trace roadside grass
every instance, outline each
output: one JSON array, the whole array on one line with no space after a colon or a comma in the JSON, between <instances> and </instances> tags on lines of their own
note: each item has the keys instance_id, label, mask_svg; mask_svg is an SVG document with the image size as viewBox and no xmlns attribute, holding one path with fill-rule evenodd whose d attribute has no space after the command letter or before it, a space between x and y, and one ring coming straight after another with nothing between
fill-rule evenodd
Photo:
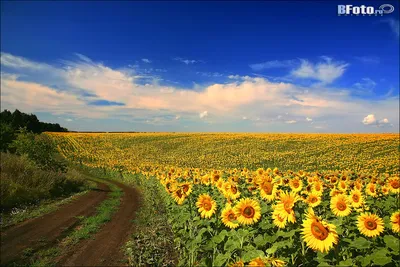
<instances>
[{"instance_id":1,"label":"roadside grass","mask_svg":"<svg viewBox=\"0 0 400 267\"><path fill-rule=\"evenodd\" d=\"M0 207L1 212L5 214L9 213L12 209L24 207L32 205L37 205L40 201L64 197L68 197L75 193L87 190L91 185L87 183L83 176L73 168L69 168L66 173L58 171L46 170L42 169L35 163L26 156L19 156L7 153L1 153L0 158L0 185L1 193L0 198L1 202Z\"/></svg>"},{"instance_id":2,"label":"roadside grass","mask_svg":"<svg viewBox=\"0 0 400 267\"><path fill-rule=\"evenodd\" d=\"M124 252L128 260L129 266L176 266L178 263L178 256L176 247L174 244L174 235L168 221L164 199L166 197L163 190L160 190L159 183L153 179L148 179L140 175L124 175L141 193L141 205L136 214L134 221L134 231L129 240L124 247Z\"/></svg>"}]
</instances>

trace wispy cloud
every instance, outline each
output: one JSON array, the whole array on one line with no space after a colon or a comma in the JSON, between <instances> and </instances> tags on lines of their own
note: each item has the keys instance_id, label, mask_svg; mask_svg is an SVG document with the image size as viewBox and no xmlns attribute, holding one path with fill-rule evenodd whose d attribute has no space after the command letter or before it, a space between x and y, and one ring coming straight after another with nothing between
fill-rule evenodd
<instances>
[{"instance_id":1,"label":"wispy cloud","mask_svg":"<svg viewBox=\"0 0 400 267\"><path fill-rule=\"evenodd\" d=\"M271 60L273 61L268 61L260 63L252 64L248 65L255 71L260 71L265 69L280 68L287 68L292 67L296 64L297 60Z\"/></svg>"},{"instance_id":2,"label":"wispy cloud","mask_svg":"<svg viewBox=\"0 0 400 267\"><path fill-rule=\"evenodd\" d=\"M387 23L394 34L398 39L399 37L400 32L399 27L399 20L397 20L393 18L389 18L387 19L383 19L382 22Z\"/></svg>"},{"instance_id":3,"label":"wispy cloud","mask_svg":"<svg viewBox=\"0 0 400 267\"><path fill-rule=\"evenodd\" d=\"M178 61L187 65L191 64L200 63L204 63L204 61L200 60L196 60L183 58L179 57L175 57L174 59L173 57L173 60Z\"/></svg>"},{"instance_id":4,"label":"wispy cloud","mask_svg":"<svg viewBox=\"0 0 400 267\"><path fill-rule=\"evenodd\" d=\"M147 63L151 63L152 61L146 58L140 59L143 61L141 62Z\"/></svg>"},{"instance_id":5,"label":"wispy cloud","mask_svg":"<svg viewBox=\"0 0 400 267\"><path fill-rule=\"evenodd\" d=\"M342 62L336 62L332 60L332 59L328 57L324 57L324 62L320 62L315 64L307 60L301 60L301 64L299 68L295 69L291 72L291 75L298 78L308 78L318 80L324 84L329 84L338 78L341 77L349 65L348 63Z\"/></svg>"},{"instance_id":6,"label":"wispy cloud","mask_svg":"<svg viewBox=\"0 0 400 267\"><path fill-rule=\"evenodd\" d=\"M370 64L376 64L380 63L380 58L375 56L360 56L358 57L353 57L357 60L363 63Z\"/></svg>"}]
</instances>

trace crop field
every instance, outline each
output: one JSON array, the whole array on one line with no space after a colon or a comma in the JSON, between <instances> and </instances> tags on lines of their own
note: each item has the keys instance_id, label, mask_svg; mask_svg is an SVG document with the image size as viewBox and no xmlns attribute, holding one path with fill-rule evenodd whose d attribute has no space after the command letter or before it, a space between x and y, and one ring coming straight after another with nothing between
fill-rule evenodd
<instances>
[{"instance_id":1,"label":"crop field","mask_svg":"<svg viewBox=\"0 0 400 267\"><path fill-rule=\"evenodd\" d=\"M391 266L400 260L399 251L400 214L399 205L400 185L399 174L400 144L398 134L241 134L127 133L46 133L54 139L62 155L74 163L96 168L118 171L123 179L125 174L134 174L135 179L153 180L163 194L170 224L172 228L179 255L179 264L183 266L340 266Z\"/></svg>"}]
</instances>

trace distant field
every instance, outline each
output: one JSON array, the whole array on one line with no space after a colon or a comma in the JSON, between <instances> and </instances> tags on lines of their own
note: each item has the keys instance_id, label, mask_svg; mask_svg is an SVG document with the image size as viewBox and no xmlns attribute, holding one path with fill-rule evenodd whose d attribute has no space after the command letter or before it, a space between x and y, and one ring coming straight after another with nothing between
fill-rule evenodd
<instances>
[{"instance_id":1,"label":"distant field","mask_svg":"<svg viewBox=\"0 0 400 267\"><path fill-rule=\"evenodd\" d=\"M242 168L246 167L251 169L276 167L282 170L304 171L347 170L370 173L379 172L397 173L399 169L399 137L395 134L239 134L165 133L49 133L57 142L61 151L67 158L93 166L100 166L112 168L123 167L128 170L132 170L138 167L150 167L173 166L185 168L189 167L209 169L223 169Z\"/></svg>"}]
</instances>

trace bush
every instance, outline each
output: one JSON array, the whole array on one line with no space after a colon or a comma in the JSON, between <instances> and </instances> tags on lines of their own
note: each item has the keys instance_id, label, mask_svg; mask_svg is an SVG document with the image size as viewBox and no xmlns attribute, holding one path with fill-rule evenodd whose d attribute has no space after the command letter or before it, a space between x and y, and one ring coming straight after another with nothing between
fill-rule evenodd
<instances>
[{"instance_id":1,"label":"bush","mask_svg":"<svg viewBox=\"0 0 400 267\"><path fill-rule=\"evenodd\" d=\"M48 135L44 134L37 135L33 133L25 131L27 129L21 129L16 139L10 146L15 149L15 152L20 155L25 155L37 164L39 168L56 172L66 172L66 164L58 153L57 148L54 142Z\"/></svg>"},{"instance_id":2,"label":"bush","mask_svg":"<svg viewBox=\"0 0 400 267\"><path fill-rule=\"evenodd\" d=\"M74 170L70 170L66 173L52 171L40 169L33 161L29 159L27 155L21 156L5 153L1 153L0 170L1 210L7 210L18 206L36 203L41 200L68 195L86 189L86 183L84 177Z\"/></svg>"}]
</instances>

